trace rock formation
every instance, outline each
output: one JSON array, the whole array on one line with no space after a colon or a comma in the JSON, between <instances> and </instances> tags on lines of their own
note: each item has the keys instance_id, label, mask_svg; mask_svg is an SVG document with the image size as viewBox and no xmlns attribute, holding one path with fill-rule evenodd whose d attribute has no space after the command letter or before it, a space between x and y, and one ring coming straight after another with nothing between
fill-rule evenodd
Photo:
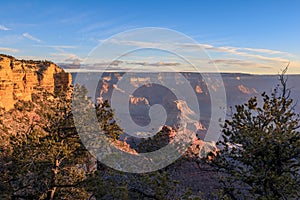
<instances>
[{"instance_id":1,"label":"rock formation","mask_svg":"<svg viewBox=\"0 0 300 200\"><path fill-rule=\"evenodd\" d=\"M245 94L254 94L258 93L255 88L247 88L246 86L242 85L238 85L237 88L238 86L238 90Z\"/></svg>"},{"instance_id":2,"label":"rock formation","mask_svg":"<svg viewBox=\"0 0 300 200\"><path fill-rule=\"evenodd\" d=\"M31 95L36 92L41 88L42 88L46 91L53 93L57 93L60 91L65 91L71 85L72 81L71 74L64 72L64 70L53 63L48 61L19 60L7 55L0 54L0 107L3 107L7 110L12 109L17 101L20 100L31 101Z\"/></svg>"}]
</instances>

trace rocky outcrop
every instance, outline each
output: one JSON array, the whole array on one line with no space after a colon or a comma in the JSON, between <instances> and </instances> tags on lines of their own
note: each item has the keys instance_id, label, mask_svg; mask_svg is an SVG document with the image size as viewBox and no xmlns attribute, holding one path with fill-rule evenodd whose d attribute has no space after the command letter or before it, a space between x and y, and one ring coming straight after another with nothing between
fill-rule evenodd
<instances>
[{"instance_id":1,"label":"rocky outcrop","mask_svg":"<svg viewBox=\"0 0 300 200\"><path fill-rule=\"evenodd\" d=\"M196 93L200 93L199 94L203 93L203 91L200 85L196 85L195 89Z\"/></svg>"},{"instance_id":2,"label":"rocky outcrop","mask_svg":"<svg viewBox=\"0 0 300 200\"><path fill-rule=\"evenodd\" d=\"M138 97L130 96L130 101L129 99L130 104L135 105L142 104L146 106L149 106L149 102L147 98L143 97Z\"/></svg>"},{"instance_id":3,"label":"rocky outcrop","mask_svg":"<svg viewBox=\"0 0 300 200\"><path fill-rule=\"evenodd\" d=\"M71 74L64 72L64 70L52 62L46 61L19 60L9 56L0 54L0 107L3 107L7 110L12 109L17 101L20 100L30 101L32 93L38 92L41 88L46 91L53 93L57 93L61 91L66 91L71 84L72 80Z\"/></svg>"},{"instance_id":4,"label":"rocky outcrop","mask_svg":"<svg viewBox=\"0 0 300 200\"><path fill-rule=\"evenodd\" d=\"M245 94L254 94L258 93L255 88L248 88L243 85L238 85L237 88L238 86L238 90Z\"/></svg>"}]
</instances>

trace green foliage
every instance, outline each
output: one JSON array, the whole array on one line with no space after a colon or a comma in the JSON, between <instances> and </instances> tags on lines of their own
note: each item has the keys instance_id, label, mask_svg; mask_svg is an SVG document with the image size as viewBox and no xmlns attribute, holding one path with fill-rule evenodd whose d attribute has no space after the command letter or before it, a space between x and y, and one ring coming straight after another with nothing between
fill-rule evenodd
<instances>
[{"instance_id":1,"label":"green foliage","mask_svg":"<svg viewBox=\"0 0 300 200\"><path fill-rule=\"evenodd\" d=\"M123 131L114 119L114 115L113 111L110 106L107 100L100 104L96 104L95 106L97 118L100 124L101 129L105 134L108 137L114 140L118 140L123 132Z\"/></svg>"},{"instance_id":2,"label":"green foliage","mask_svg":"<svg viewBox=\"0 0 300 200\"><path fill-rule=\"evenodd\" d=\"M155 199L159 200L174 199L181 199L182 194L178 192L181 189L177 187L177 182L172 180L169 175L165 170L160 170L160 171L142 174L135 174L120 172L107 167L99 163L97 171L89 176L87 182L89 190L97 199L147 199L151 200Z\"/></svg>"},{"instance_id":3,"label":"green foliage","mask_svg":"<svg viewBox=\"0 0 300 200\"><path fill-rule=\"evenodd\" d=\"M246 104L236 106L236 111L232 116L232 120L226 120L223 130L223 140L219 142L220 151L215 155L211 154L214 158L212 164L220 170L223 186L223 198L236 199L240 198L263 199L300 199L300 165L299 161L300 157L300 148L299 115L295 113L292 99L290 99L290 90L286 88L286 83L287 79L284 76L285 71L279 78L282 84L276 87L270 96L265 93L262 94L262 107L258 107L258 101L256 97L251 98Z\"/></svg>"},{"instance_id":4,"label":"green foliage","mask_svg":"<svg viewBox=\"0 0 300 200\"><path fill-rule=\"evenodd\" d=\"M162 148L170 143L171 139L169 135L169 131L167 130L162 130L160 131L152 137L150 137L146 139L142 138L141 141L137 147L138 152L142 153L151 152L158 150L161 148Z\"/></svg>"},{"instance_id":5,"label":"green foliage","mask_svg":"<svg viewBox=\"0 0 300 200\"><path fill-rule=\"evenodd\" d=\"M71 99L67 99L67 95L55 96L50 93L41 91L37 94L33 94L32 102L19 101L16 105L16 109L12 110L8 114L14 121L17 126L11 135L8 141L10 144L10 149L0 149L0 165L1 169L0 196L1 199L101 199L175 199L180 196L179 190L176 182L171 180L168 173L163 170L156 172L144 174L132 174L120 172L109 168L99 162L95 168L96 161L87 151L83 145L76 129L85 126L90 127L89 116L81 115L81 120L79 126L74 126L73 114L74 108L72 108ZM113 111L107 101L100 104L94 105L87 96L87 91L83 86L76 85L74 97L80 99L77 103L82 104L79 108L90 109L96 109L96 113L100 126L108 140L115 143L122 131L115 121ZM37 120L30 121L28 117L30 115L37 117ZM0 125L0 131L4 131L8 127ZM6 111L1 110L1 114ZM118 141L120 146L122 141Z\"/></svg>"},{"instance_id":6,"label":"green foliage","mask_svg":"<svg viewBox=\"0 0 300 200\"><path fill-rule=\"evenodd\" d=\"M24 134L11 135L11 145L13 150L12 157L11 173L12 179L11 185L13 189L12 198L47 199L59 198L66 199L84 199L87 195L87 191L80 185L84 182L86 173L83 166L87 162L90 156L83 146L77 133L74 125L71 110L71 101L63 96L59 97L55 97L49 93L42 93L39 98L35 98L36 110L40 117L39 126L43 129L37 129L35 124L30 125L30 129Z\"/></svg>"}]
</instances>

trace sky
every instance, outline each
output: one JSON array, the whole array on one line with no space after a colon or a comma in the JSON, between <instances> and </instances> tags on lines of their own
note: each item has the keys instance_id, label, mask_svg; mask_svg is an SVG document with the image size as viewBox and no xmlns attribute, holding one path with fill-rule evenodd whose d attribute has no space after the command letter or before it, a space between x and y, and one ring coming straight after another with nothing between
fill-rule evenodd
<instances>
[{"instance_id":1,"label":"sky","mask_svg":"<svg viewBox=\"0 0 300 200\"><path fill-rule=\"evenodd\" d=\"M249 1L231 0L195 0L187 1L165 0L137 1L131 0L123 1L15 1L1 1L0 24L0 53L7 54L24 59L52 60L62 66L75 66L87 64L90 55L96 52L99 58L98 65L88 66L94 68L116 61L111 67L122 69L130 67L148 69L155 66L153 70L171 67L185 71L191 70L182 60L178 54L204 70L210 71L210 67L212 63L222 72L228 72L262 74L276 74L289 63L289 74L300 74L300 1L296 0L253 0ZM124 54L124 50L130 50L135 48L144 48L144 50ZM162 32L157 32L153 35L145 30L152 30L155 26ZM176 34L190 38L183 41L178 41ZM112 45L108 48L100 47L101 51L95 51L100 45ZM173 31L174 35L170 38L162 36ZM172 43L172 48L164 48L167 43ZM136 36L128 36L128 31ZM157 50L148 51L147 48L153 48ZM181 49L173 54L174 49ZM119 57L116 53L122 53ZM147 33L143 35L142 30ZM202 53L198 54L201 48ZM123 52L118 50L123 48ZM165 50L171 51L166 53Z\"/></svg>"}]
</instances>

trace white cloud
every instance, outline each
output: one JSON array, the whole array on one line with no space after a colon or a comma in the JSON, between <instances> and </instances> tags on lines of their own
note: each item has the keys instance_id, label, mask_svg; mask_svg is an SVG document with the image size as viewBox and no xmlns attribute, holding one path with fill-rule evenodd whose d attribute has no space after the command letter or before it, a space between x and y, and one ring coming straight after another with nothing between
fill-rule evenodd
<instances>
[{"instance_id":1,"label":"white cloud","mask_svg":"<svg viewBox=\"0 0 300 200\"><path fill-rule=\"evenodd\" d=\"M6 31L11 30L11 29L3 25L0 25L0 30Z\"/></svg>"},{"instance_id":2,"label":"white cloud","mask_svg":"<svg viewBox=\"0 0 300 200\"><path fill-rule=\"evenodd\" d=\"M276 73L289 62L291 62L289 73L294 73L299 72L300 68L299 57L286 52L276 50L260 48L237 47L231 46L216 46L211 44L207 44L166 42L152 42L140 40L134 40L110 39L100 42L108 42L122 46L133 46L139 48L143 48L172 49L181 51L186 53L185 56L189 61L194 61L193 63L203 68L203 71L209 71L212 63L216 64L222 72L234 72L238 71L246 73L271 74ZM147 66L147 68L143 67L134 69L147 69L156 66L164 67L169 66L174 66L180 70L190 70L186 64L179 64L176 62L165 62L165 57L161 63L153 61L153 58L151 63L146 61L142 54L142 58L138 57L131 62L126 62L119 68L113 70L118 70L125 69L125 67L140 66ZM211 55L204 57L207 60L200 60L204 58L196 54L201 48L205 50ZM73 60L79 61L76 57L69 54L59 54L65 58L69 57L66 61L70 62ZM208 59L212 57L212 60Z\"/></svg>"},{"instance_id":3,"label":"white cloud","mask_svg":"<svg viewBox=\"0 0 300 200\"><path fill-rule=\"evenodd\" d=\"M56 62L66 62L79 63L83 61L83 59L76 55L76 54L64 52L60 52L58 53L52 53L50 54Z\"/></svg>"},{"instance_id":4,"label":"white cloud","mask_svg":"<svg viewBox=\"0 0 300 200\"><path fill-rule=\"evenodd\" d=\"M126 45L135 46L141 48L163 48L167 46L170 47L176 48L180 47L183 51L191 51L195 50L199 51L199 48L201 48L208 51L209 52L219 52L233 55L242 57L246 57L263 61L280 62L289 62L288 56L289 58L293 55L286 52L278 51L269 49L253 48L234 47L230 46L214 46L210 44L183 43L162 43L148 42L140 41L118 40L112 39L108 41L110 42L122 45ZM283 58L281 57L279 56L283 56ZM276 57L273 56L276 55Z\"/></svg>"},{"instance_id":5,"label":"white cloud","mask_svg":"<svg viewBox=\"0 0 300 200\"><path fill-rule=\"evenodd\" d=\"M69 49L74 49L78 48L77 46L69 45L36 45L34 46L45 48L49 48L54 49L63 54L69 54L64 50Z\"/></svg>"},{"instance_id":6,"label":"white cloud","mask_svg":"<svg viewBox=\"0 0 300 200\"><path fill-rule=\"evenodd\" d=\"M0 51L11 53L16 53L20 50L17 49L4 47L0 47Z\"/></svg>"},{"instance_id":7,"label":"white cloud","mask_svg":"<svg viewBox=\"0 0 300 200\"><path fill-rule=\"evenodd\" d=\"M178 66L182 64L178 62L160 62L162 61L158 62L144 62L146 61L142 62L132 61L127 61L126 64L141 66L153 67L157 67L172 66Z\"/></svg>"},{"instance_id":8,"label":"white cloud","mask_svg":"<svg viewBox=\"0 0 300 200\"><path fill-rule=\"evenodd\" d=\"M77 46L67 45L34 45L40 47L44 47L58 49L73 49L77 48Z\"/></svg>"},{"instance_id":9,"label":"white cloud","mask_svg":"<svg viewBox=\"0 0 300 200\"><path fill-rule=\"evenodd\" d=\"M273 54L286 54L286 52L279 51L275 50L266 49L256 48L241 48L239 49L249 51L262 53Z\"/></svg>"},{"instance_id":10,"label":"white cloud","mask_svg":"<svg viewBox=\"0 0 300 200\"><path fill-rule=\"evenodd\" d=\"M41 40L37 38L26 32L26 33L21 34L24 35L22 36L30 40L37 42L41 42Z\"/></svg>"},{"instance_id":11,"label":"white cloud","mask_svg":"<svg viewBox=\"0 0 300 200\"><path fill-rule=\"evenodd\" d=\"M300 61L291 61L289 66L288 73L300 74Z\"/></svg>"}]
</instances>

